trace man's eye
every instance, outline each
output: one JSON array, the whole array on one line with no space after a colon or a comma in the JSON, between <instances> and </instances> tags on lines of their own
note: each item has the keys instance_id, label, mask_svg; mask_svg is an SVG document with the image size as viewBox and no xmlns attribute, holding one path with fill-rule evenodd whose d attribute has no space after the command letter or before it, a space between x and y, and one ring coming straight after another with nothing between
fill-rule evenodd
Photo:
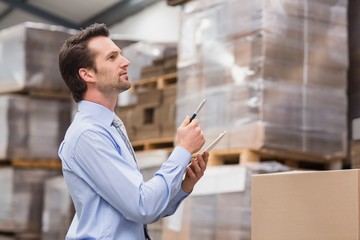
<instances>
[{"instance_id":1,"label":"man's eye","mask_svg":"<svg viewBox=\"0 0 360 240\"><path fill-rule=\"evenodd\" d=\"M115 60L116 56L114 55L112 55L108 58L111 60Z\"/></svg>"}]
</instances>

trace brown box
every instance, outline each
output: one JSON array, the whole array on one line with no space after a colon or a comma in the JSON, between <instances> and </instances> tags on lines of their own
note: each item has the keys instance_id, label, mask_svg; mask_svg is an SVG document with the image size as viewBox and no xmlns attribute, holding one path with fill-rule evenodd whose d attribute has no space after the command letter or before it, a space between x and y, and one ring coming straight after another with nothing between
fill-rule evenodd
<instances>
[{"instance_id":1,"label":"brown box","mask_svg":"<svg viewBox=\"0 0 360 240\"><path fill-rule=\"evenodd\" d=\"M157 66L150 65L152 66L147 66L142 69L141 72L141 78L145 78L156 77L164 74L165 72L164 66L160 65L155 65Z\"/></svg>"},{"instance_id":2,"label":"brown box","mask_svg":"<svg viewBox=\"0 0 360 240\"><path fill-rule=\"evenodd\" d=\"M256 175L252 177L252 240L305 240L316 240L320 239L333 240L343 239L350 240L356 240L360 239L359 230L360 215L358 210L360 201L359 196L359 188L360 170L339 170L335 171L310 172L298 171L286 173Z\"/></svg>"},{"instance_id":3,"label":"brown box","mask_svg":"<svg viewBox=\"0 0 360 240\"><path fill-rule=\"evenodd\" d=\"M137 99L137 105L145 106L149 105L154 106L156 106L160 104L162 100L162 90L156 89L150 89L152 90L147 90L139 91L136 93Z\"/></svg>"},{"instance_id":4,"label":"brown box","mask_svg":"<svg viewBox=\"0 0 360 240\"><path fill-rule=\"evenodd\" d=\"M133 120L132 124L134 127L145 126L145 125L158 124L160 120L158 119L159 115L158 113L159 109L159 105L151 105L149 104L145 106L143 105L137 105L134 109L132 119Z\"/></svg>"},{"instance_id":5,"label":"brown box","mask_svg":"<svg viewBox=\"0 0 360 240\"><path fill-rule=\"evenodd\" d=\"M163 89L163 102L170 103L176 103L177 90L177 86L175 85L171 86L169 86Z\"/></svg>"},{"instance_id":6,"label":"brown box","mask_svg":"<svg viewBox=\"0 0 360 240\"><path fill-rule=\"evenodd\" d=\"M167 122L161 123L161 137L167 138L168 137L174 137L176 133L177 125L176 127L175 121L171 122Z\"/></svg>"},{"instance_id":7,"label":"brown box","mask_svg":"<svg viewBox=\"0 0 360 240\"><path fill-rule=\"evenodd\" d=\"M175 102L163 102L157 109L157 114L158 116L156 117L159 121L160 124L166 122L166 123L169 122L175 123L176 117L176 106Z\"/></svg>"},{"instance_id":8,"label":"brown box","mask_svg":"<svg viewBox=\"0 0 360 240\"><path fill-rule=\"evenodd\" d=\"M351 162L351 168L360 168L360 140L355 140L357 141L351 141L351 146L350 144L351 150L350 149Z\"/></svg>"},{"instance_id":9,"label":"brown box","mask_svg":"<svg viewBox=\"0 0 360 240\"><path fill-rule=\"evenodd\" d=\"M160 138L161 134L161 130L159 125L157 124L151 124L147 125L144 125L135 127L135 132L136 140L142 140L156 138Z\"/></svg>"}]
</instances>

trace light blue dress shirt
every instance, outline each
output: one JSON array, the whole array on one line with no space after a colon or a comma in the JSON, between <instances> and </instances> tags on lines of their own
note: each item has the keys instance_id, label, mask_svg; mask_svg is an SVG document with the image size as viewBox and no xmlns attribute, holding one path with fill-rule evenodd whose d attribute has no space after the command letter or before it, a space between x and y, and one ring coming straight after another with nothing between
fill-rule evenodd
<instances>
[{"instance_id":1,"label":"light blue dress shirt","mask_svg":"<svg viewBox=\"0 0 360 240\"><path fill-rule=\"evenodd\" d=\"M78 111L59 148L59 155L62 161L63 175L66 182L75 207L76 213L67 234L66 239L82 239L143 240L144 236L143 224L147 224L157 221L159 218L173 214L181 202L188 194L181 189L181 183L188 164L192 155L186 150L180 147L176 147L168 159L155 174L153 178L145 183L136 163L117 130L111 125L116 113L98 104L87 101L80 101Z\"/></svg>"}]
</instances>

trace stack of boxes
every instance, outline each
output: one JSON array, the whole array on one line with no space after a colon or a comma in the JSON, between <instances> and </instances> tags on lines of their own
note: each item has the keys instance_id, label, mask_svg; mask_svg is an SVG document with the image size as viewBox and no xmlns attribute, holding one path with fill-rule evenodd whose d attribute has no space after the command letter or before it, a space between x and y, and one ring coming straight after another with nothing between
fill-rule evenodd
<instances>
[{"instance_id":1,"label":"stack of boxes","mask_svg":"<svg viewBox=\"0 0 360 240\"><path fill-rule=\"evenodd\" d=\"M65 239L66 234L73 218L75 211L72 205L69 204L71 201L66 184L62 176L58 176L45 181L43 200L42 225L42 240L50 240Z\"/></svg>"},{"instance_id":2,"label":"stack of boxes","mask_svg":"<svg viewBox=\"0 0 360 240\"><path fill-rule=\"evenodd\" d=\"M141 42L124 48L124 55L128 58L130 62L136 62L140 56L143 61L136 66L143 66L136 71L129 69L129 77L134 86L132 90L120 94L119 106L117 113L123 121L127 129L128 135L131 141L155 139L162 139L174 136L176 127L176 110L175 106L176 96L176 84L170 84L163 87L160 82L164 77L175 74L171 77L176 79L176 70L177 54L176 47L166 44L153 44ZM133 95L127 98L131 98L136 100L127 100L121 99L122 96L129 93ZM145 84L136 85L141 82ZM140 49L144 49L142 53Z\"/></svg>"},{"instance_id":3,"label":"stack of boxes","mask_svg":"<svg viewBox=\"0 0 360 240\"><path fill-rule=\"evenodd\" d=\"M43 93L67 93L67 88L61 77L58 67L58 53L63 42L74 32L58 26L51 26L43 24L26 22L26 23L18 25L2 30L0 35L1 47L1 54L0 61L2 68L0 75L0 89L1 93L18 92L30 92L39 91Z\"/></svg>"},{"instance_id":4,"label":"stack of boxes","mask_svg":"<svg viewBox=\"0 0 360 240\"><path fill-rule=\"evenodd\" d=\"M0 158L9 160L16 158L31 159L42 158L57 159L57 149L70 122L70 95L58 69L58 53L63 42L72 34L63 28L41 24L25 23L0 31L0 44L2 48L0 58L3 62L0 77L0 98L1 126L4 130L0 136ZM37 97L43 94L50 97Z\"/></svg>"},{"instance_id":5,"label":"stack of boxes","mask_svg":"<svg viewBox=\"0 0 360 240\"><path fill-rule=\"evenodd\" d=\"M197 0L186 3L183 7L180 40L178 47L177 114L177 124L181 123L183 116L191 113L205 97L207 101L198 117L206 138L214 140L223 129L228 131L227 135L219 142L215 149L270 149L283 150L288 153L300 153L343 158L347 157L347 79L348 59L347 38L347 0L317 0L313 1L271 0L244 1L230 0ZM163 239L251 239L252 218L251 201L251 178L252 174L278 172L273 168L260 169L268 163L253 164L259 169L247 169L245 189L234 192L211 193L198 195L196 191L204 186L197 185L192 194L174 216L166 221L163 231ZM213 182L224 188L230 184L220 183L223 178L219 177ZM259 198L257 203L261 204L264 198ZM285 167L279 171L290 171ZM233 179L230 183L241 183ZM213 167L218 170L225 166ZM282 206L275 210L281 212ZM207 174L202 178L207 180Z\"/></svg>"},{"instance_id":6,"label":"stack of boxes","mask_svg":"<svg viewBox=\"0 0 360 240\"><path fill-rule=\"evenodd\" d=\"M327 155L347 156L347 121L346 117L347 101L347 69L348 65L347 42L347 0L319 0L315 1L269 0L250 1L222 0L204 1L198 0L184 4L178 56L178 68L177 123L182 122L182 117L193 110L195 103L207 97L207 102L199 117L207 139L214 139L223 130L228 130L227 136L217 145L217 149L238 148L242 147L258 149L268 148Z\"/></svg>"},{"instance_id":7,"label":"stack of boxes","mask_svg":"<svg viewBox=\"0 0 360 240\"><path fill-rule=\"evenodd\" d=\"M0 79L0 126L2 130L0 136L0 161L13 163L12 167L4 164L1 170L6 172L7 179L1 185L7 188L5 192L6 198L11 200L11 204L4 204L6 216L0 220L2 224L1 232L13 233L15 239L41 239L43 222L44 198L48 189L44 187L46 182L61 175L61 170L47 167L46 162L60 162L57 153L59 145L63 138L66 130L70 123L71 113L71 106L70 95L58 69L58 53L63 42L74 33L61 27L32 23L25 23L0 31L0 44L1 48L0 55L1 68ZM67 210L71 210L71 202L67 192L63 192L53 197L52 201L57 202L60 196L68 197L68 201L61 203L67 206ZM57 231L60 226L54 228L48 228L46 232ZM42 169L35 165L36 162L42 162ZM63 219L59 214L59 221Z\"/></svg>"}]
</instances>

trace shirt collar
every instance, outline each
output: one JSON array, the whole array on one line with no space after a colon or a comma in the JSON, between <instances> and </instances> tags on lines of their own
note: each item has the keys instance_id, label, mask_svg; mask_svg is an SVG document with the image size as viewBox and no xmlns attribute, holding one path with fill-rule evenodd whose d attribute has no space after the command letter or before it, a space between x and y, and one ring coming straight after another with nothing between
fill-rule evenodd
<instances>
[{"instance_id":1,"label":"shirt collar","mask_svg":"<svg viewBox=\"0 0 360 240\"><path fill-rule=\"evenodd\" d=\"M102 122L103 123L107 126L111 126L113 120L115 116L115 113L102 105L94 102L83 100L81 101L80 101L78 105L78 109L79 111L91 116L98 121Z\"/></svg>"}]
</instances>

